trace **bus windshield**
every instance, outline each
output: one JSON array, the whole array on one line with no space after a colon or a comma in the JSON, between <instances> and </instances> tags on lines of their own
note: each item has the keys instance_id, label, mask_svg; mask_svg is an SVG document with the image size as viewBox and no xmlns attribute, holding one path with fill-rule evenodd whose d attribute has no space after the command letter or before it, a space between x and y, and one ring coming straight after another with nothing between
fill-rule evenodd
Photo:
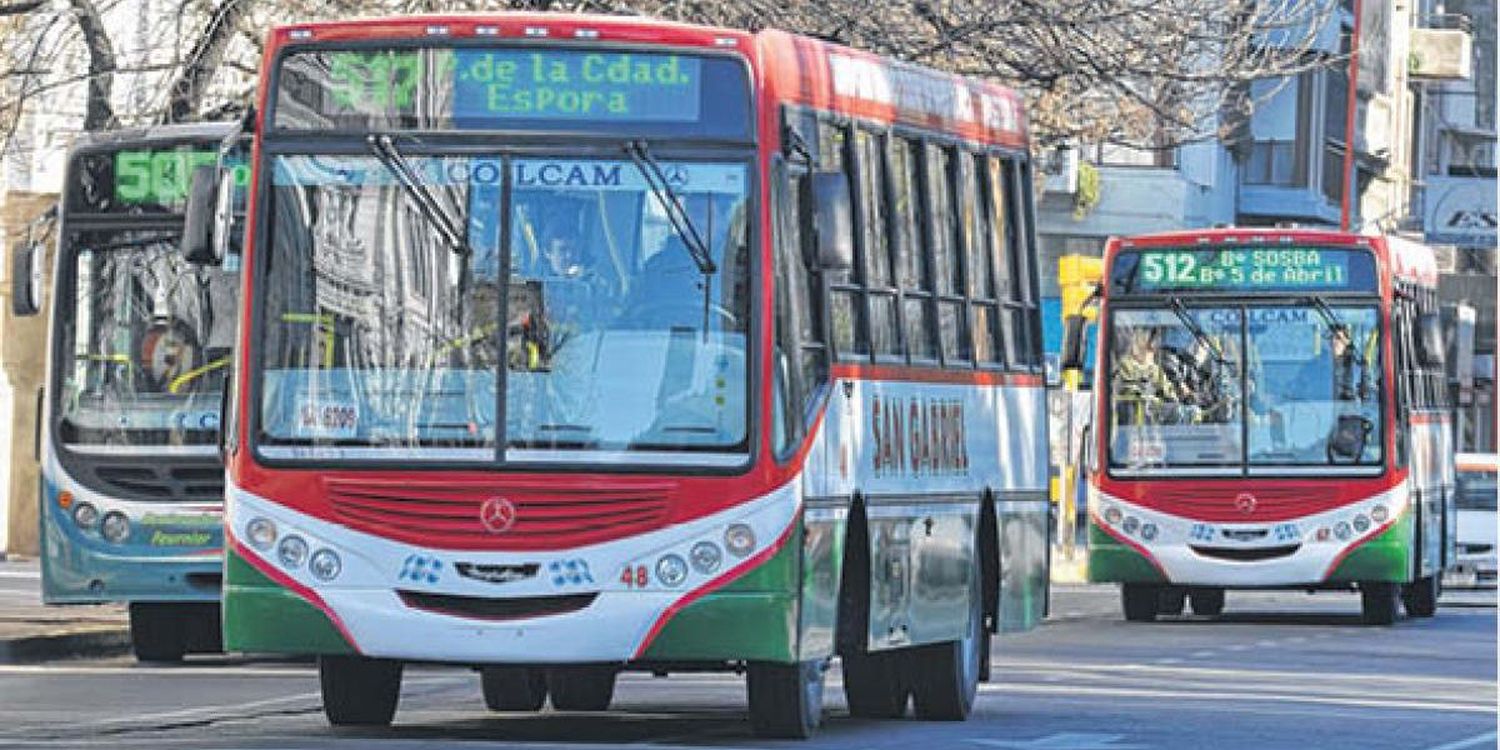
<instances>
[{"instance_id":1,"label":"bus windshield","mask_svg":"<svg viewBox=\"0 0 1500 750\"><path fill-rule=\"evenodd\" d=\"M1177 470L1195 474L1269 474L1353 466L1367 471L1382 464L1380 337L1376 305L1329 305L1321 301L1291 305L1249 305L1187 306L1174 299L1167 309L1123 308L1113 313L1109 375L1111 467L1118 473Z\"/></svg>"},{"instance_id":2,"label":"bus windshield","mask_svg":"<svg viewBox=\"0 0 1500 750\"><path fill-rule=\"evenodd\" d=\"M218 427L221 393L234 339L237 274L228 269L190 265L180 258L178 229L121 231L85 231L69 236L74 294L59 298L61 327L72 335L64 344L58 408L60 441L79 449L116 450L132 446L213 445Z\"/></svg>"},{"instance_id":3,"label":"bus windshield","mask_svg":"<svg viewBox=\"0 0 1500 750\"><path fill-rule=\"evenodd\" d=\"M388 457L476 461L507 460L619 460L678 459L690 453L742 461L749 445L746 343L750 316L748 162L675 160L665 155L657 162L672 191L653 191L642 169L621 150L619 158L438 156L402 152L400 165L372 156L282 155L273 159L269 256L265 268L259 443L267 457ZM706 246L712 263L700 265L660 200L674 194Z\"/></svg>"}]
</instances>

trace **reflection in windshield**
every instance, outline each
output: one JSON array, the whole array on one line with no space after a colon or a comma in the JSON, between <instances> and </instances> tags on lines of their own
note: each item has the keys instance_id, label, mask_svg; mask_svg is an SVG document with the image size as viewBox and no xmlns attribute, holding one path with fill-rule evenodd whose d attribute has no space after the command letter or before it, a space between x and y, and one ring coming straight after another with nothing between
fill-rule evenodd
<instances>
[{"instance_id":1,"label":"reflection in windshield","mask_svg":"<svg viewBox=\"0 0 1500 750\"><path fill-rule=\"evenodd\" d=\"M191 265L181 260L176 232L136 231L132 232L88 232L77 236L71 338L65 345L62 388L59 395L60 437L64 443L118 446L212 444L218 427L221 392L233 344L236 274L219 269Z\"/></svg>"},{"instance_id":2,"label":"reflection in windshield","mask_svg":"<svg viewBox=\"0 0 1500 750\"><path fill-rule=\"evenodd\" d=\"M583 450L744 450L747 443L745 339L748 316L747 178L744 165L663 162L662 167L710 248L717 273L705 277L637 169L628 161L408 157L407 161L446 214L457 218L472 254L452 253L391 172L371 157L280 157L274 164L273 231L267 298L261 430L265 444L366 447L441 447L470 450L462 457L488 461L500 435L514 451ZM502 206L502 185L508 169L511 206Z\"/></svg>"},{"instance_id":3,"label":"reflection in windshield","mask_svg":"<svg viewBox=\"0 0 1500 750\"><path fill-rule=\"evenodd\" d=\"M1237 471L1243 462L1255 467L1377 465L1381 462L1379 340L1376 310L1371 306L1319 309L1315 306L1234 306L1164 310L1121 309L1114 314L1110 382L1112 410L1111 465L1131 471L1159 467L1222 467Z\"/></svg>"}]
</instances>

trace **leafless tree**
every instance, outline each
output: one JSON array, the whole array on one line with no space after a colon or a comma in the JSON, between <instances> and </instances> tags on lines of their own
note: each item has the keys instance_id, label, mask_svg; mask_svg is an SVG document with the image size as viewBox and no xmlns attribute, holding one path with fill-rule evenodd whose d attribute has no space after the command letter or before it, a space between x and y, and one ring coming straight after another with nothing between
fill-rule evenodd
<instances>
[{"instance_id":1,"label":"leafless tree","mask_svg":"<svg viewBox=\"0 0 1500 750\"><path fill-rule=\"evenodd\" d=\"M7 153L16 124L25 112L65 115L83 129L184 120L231 113L250 101L264 32L275 22L453 10L494 11L504 9L642 14L753 30L778 27L965 74L995 79L1026 93L1039 144L1078 139L1159 148L1226 133L1245 119L1254 104L1248 93L1250 81L1279 78L1338 61L1317 51L1317 34L1335 18L1337 0L769 0L259 0L66 0L65 7L33 0L0 0L0 153Z\"/></svg>"}]
</instances>

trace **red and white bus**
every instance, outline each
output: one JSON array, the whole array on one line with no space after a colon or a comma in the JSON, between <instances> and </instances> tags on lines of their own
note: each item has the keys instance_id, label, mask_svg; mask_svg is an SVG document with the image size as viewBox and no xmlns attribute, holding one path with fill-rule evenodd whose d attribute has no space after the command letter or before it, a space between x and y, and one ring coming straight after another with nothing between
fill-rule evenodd
<instances>
[{"instance_id":1,"label":"red and white bus","mask_svg":"<svg viewBox=\"0 0 1500 750\"><path fill-rule=\"evenodd\" d=\"M1121 583L1125 618L1150 621L1160 614L1221 614L1227 588L1358 589L1367 623L1392 623L1402 600L1411 616L1434 615L1443 569L1454 561L1453 462L1434 256L1427 247L1391 238L1318 231L1232 228L1113 239L1106 247L1096 381L1098 434L1087 462L1090 488L1090 581Z\"/></svg>"},{"instance_id":2,"label":"red and white bus","mask_svg":"<svg viewBox=\"0 0 1500 750\"><path fill-rule=\"evenodd\" d=\"M972 705L992 633L1035 626L1047 603L1046 434L1026 127L1020 98L1009 90L772 30L754 34L635 18L506 14L381 19L279 27L268 37L257 113L241 343L227 433L225 640L230 651L318 654L326 715L334 724L386 724L393 718L404 661L479 666L487 705L506 710L604 710L620 671L744 670L753 725L762 735L806 736L819 724L824 669L840 655L853 714L964 718Z\"/></svg>"}]
</instances>

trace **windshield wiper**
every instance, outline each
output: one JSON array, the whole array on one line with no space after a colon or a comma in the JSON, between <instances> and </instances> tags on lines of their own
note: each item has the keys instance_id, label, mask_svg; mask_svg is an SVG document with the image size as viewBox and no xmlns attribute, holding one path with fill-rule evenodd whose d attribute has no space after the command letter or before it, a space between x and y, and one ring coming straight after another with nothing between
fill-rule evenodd
<instances>
[{"instance_id":1,"label":"windshield wiper","mask_svg":"<svg viewBox=\"0 0 1500 750\"><path fill-rule=\"evenodd\" d=\"M459 255L469 257L473 254L463 232L459 230L458 221L445 210L425 184L418 179L415 169L396 146L391 136L383 134L370 134L366 140L367 148L396 179L423 216L437 232L441 240Z\"/></svg>"},{"instance_id":2,"label":"windshield wiper","mask_svg":"<svg viewBox=\"0 0 1500 750\"><path fill-rule=\"evenodd\" d=\"M1173 296L1168 301L1169 307L1176 315L1197 341L1207 349L1218 364L1228 367L1230 364L1218 346L1195 319L1188 313L1180 297Z\"/></svg>"},{"instance_id":3,"label":"windshield wiper","mask_svg":"<svg viewBox=\"0 0 1500 750\"><path fill-rule=\"evenodd\" d=\"M1337 315L1331 307L1321 296L1314 295L1306 298L1315 308L1332 335L1341 332L1349 335L1349 328Z\"/></svg>"},{"instance_id":4,"label":"windshield wiper","mask_svg":"<svg viewBox=\"0 0 1500 750\"><path fill-rule=\"evenodd\" d=\"M716 270L709 248L696 228L682 203L681 199L669 183L658 161L650 154L644 141L626 141L624 148L645 180L654 197L662 204L673 228L683 240L685 246L699 270L705 276L714 274Z\"/></svg>"}]
</instances>

